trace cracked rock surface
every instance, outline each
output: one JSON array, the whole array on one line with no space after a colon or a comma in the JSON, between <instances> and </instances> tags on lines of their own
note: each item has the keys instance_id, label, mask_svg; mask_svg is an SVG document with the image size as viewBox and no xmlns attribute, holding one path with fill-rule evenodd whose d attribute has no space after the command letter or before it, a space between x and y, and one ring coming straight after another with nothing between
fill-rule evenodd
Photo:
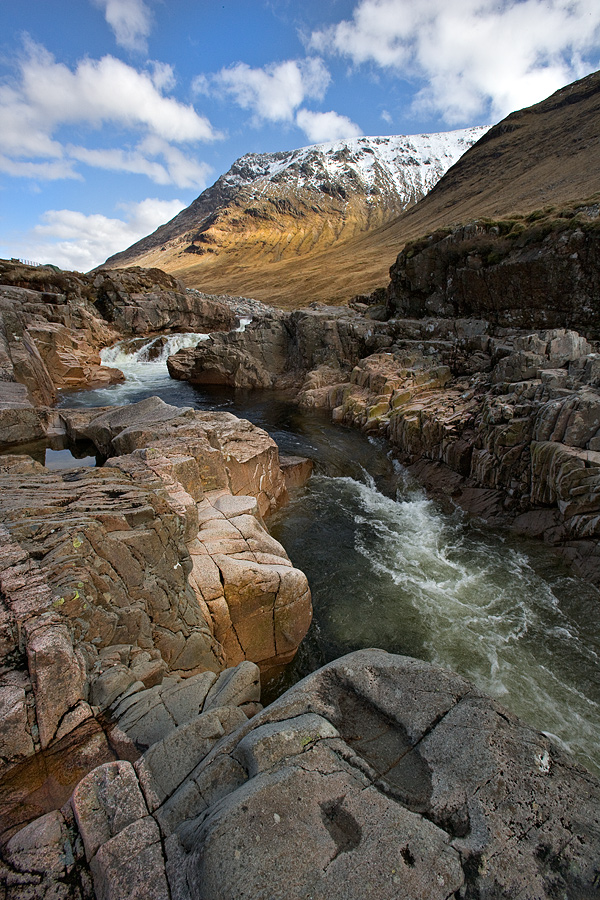
<instances>
[{"instance_id":1,"label":"cracked rock surface","mask_svg":"<svg viewBox=\"0 0 600 900\"><path fill-rule=\"evenodd\" d=\"M205 781L228 758L242 767L245 777L240 786L176 829L187 855L187 896L204 900L256 898L493 898L595 897L600 873L600 784L586 771L570 762L545 736L529 728L463 679L426 663L373 650L352 653L309 676L209 755L201 767Z\"/></svg>"},{"instance_id":2,"label":"cracked rock surface","mask_svg":"<svg viewBox=\"0 0 600 900\"><path fill-rule=\"evenodd\" d=\"M137 746L138 758L104 763L82 778L67 805L32 822L8 840L0 862L0 896L13 900L23 896L80 900L134 897L168 900L344 900L415 898L426 900L536 900L596 898L600 875L600 782L569 759L542 734L531 729L461 677L430 664L374 649L354 652L316 671L261 712L257 666L247 661L218 675L206 672L179 683L166 677L163 683L118 700L110 709L123 737Z\"/></svg>"}]
</instances>

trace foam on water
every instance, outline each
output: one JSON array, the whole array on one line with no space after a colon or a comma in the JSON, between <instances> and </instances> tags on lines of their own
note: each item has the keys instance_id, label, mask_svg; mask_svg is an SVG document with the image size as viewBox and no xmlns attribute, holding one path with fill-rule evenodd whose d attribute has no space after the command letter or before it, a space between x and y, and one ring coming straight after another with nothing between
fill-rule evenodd
<instances>
[{"instance_id":1,"label":"foam on water","mask_svg":"<svg viewBox=\"0 0 600 900\"><path fill-rule=\"evenodd\" d=\"M315 583L315 616L327 659L358 646L377 646L423 658L461 673L539 729L554 734L588 766L599 769L600 689L598 682L600 639L598 628L587 628L584 597L574 617L571 601L582 592L581 583L564 574L559 562L554 563L555 572L548 570L546 549L541 547L539 565L523 547L512 545L511 538L468 525L462 513L445 514L410 483L401 481L397 500L380 493L369 476L362 481L347 477L315 476L308 494L294 502L308 505L303 514L306 520L342 509L353 524L344 530L339 514L330 525L328 542L320 530L311 538L309 554L317 554L317 569L329 564L338 578L343 576L342 555L358 557L343 590L336 590L329 577L308 571ZM598 603L597 591L588 587L589 607ZM310 569L310 561L292 556L296 565ZM286 545L287 535L279 529L276 536ZM320 552L317 545L329 543L327 553Z\"/></svg>"},{"instance_id":2,"label":"foam on water","mask_svg":"<svg viewBox=\"0 0 600 900\"><path fill-rule=\"evenodd\" d=\"M121 370L125 376L125 382L99 389L74 393L65 393L61 399L61 405L70 406L104 406L125 405L155 394L160 396L174 386L168 374L166 365L168 357L185 348L191 348L208 339L210 335L203 333L178 333L147 339L132 339L124 340L101 351L101 360L103 365Z\"/></svg>"},{"instance_id":3,"label":"foam on water","mask_svg":"<svg viewBox=\"0 0 600 900\"><path fill-rule=\"evenodd\" d=\"M448 515L431 501L397 461L389 459L386 443L331 424L326 418L276 399L272 392L207 394L190 384L169 379L165 359L182 347L194 346L207 335L174 335L148 342L123 342L102 352L104 364L117 366L126 374L126 384L64 397L64 405L87 406L120 405L155 394L174 405L227 409L268 429L286 453L311 456L318 474L269 524L273 534L283 543L295 565L307 573L313 594L314 616L312 628L288 674L290 683L323 663L355 648L375 646L435 662L461 673L534 726L554 736L591 768L600 772L600 629L597 612L600 599L598 589L570 576L550 551L538 542L528 542L469 523L459 511Z\"/></svg>"}]
</instances>

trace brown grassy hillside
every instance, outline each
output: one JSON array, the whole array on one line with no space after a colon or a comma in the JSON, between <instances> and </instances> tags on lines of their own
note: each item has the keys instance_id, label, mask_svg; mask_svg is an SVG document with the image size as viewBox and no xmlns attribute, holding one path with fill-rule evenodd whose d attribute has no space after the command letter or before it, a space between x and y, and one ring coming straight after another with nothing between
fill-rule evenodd
<instances>
[{"instance_id":1,"label":"brown grassy hillside","mask_svg":"<svg viewBox=\"0 0 600 900\"><path fill-rule=\"evenodd\" d=\"M600 191L600 76L598 72L568 86L535 106L513 113L492 129L455 164L424 199L390 223L305 261L300 271L282 264L271 274L280 279L280 284L256 283L256 297L264 298L260 291L276 290L282 306L317 299L326 302L342 302L357 293L365 293L389 282L389 268L406 242L441 227L468 222L479 217L499 218L514 213L526 214L538 209L585 199Z\"/></svg>"},{"instance_id":2,"label":"brown grassy hillside","mask_svg":"<svg viewBox=\"0 0 600 900\"><path fill-rule=\"evenodd\" d=\"M271 154L246 154L181 213L149 235L107 260L103 267L155 266L183 278L187 284L211 292L231 292L261 296L273 302L287 302L287 272L302 273L311 269L310 259L326 253L331 247L377 228L420 200L449 168L487 129L476 127L452 132L428 135L365 137ZM304 303L312 299L299 283L288 296L295 302L298 289ZM327 289L326 284L319 291L320 298ZM309 260L305 271L303 260Z\"/></svg>"},{"instance_id":3,"label":"brown grassy hillside","mask_svg":"<svg viewBox=\"0 0 600 900\"><path fill-rule=\"evenodd\" d=\"M382 224L374 217L370 222L358 221L361 214L350 207L344 217L334 197L327 214L312 221L309 208L302 217L283 208L279 213L261 221L263 240L256 240L256 222L248 233L247 220L237 222L234 208L216 224L227 251L203 255L201 267L195 254L186 253L169 256L157 247L135 260L138 265L163 267L187 284L207 292L241 294L287 308L305 305L314 300L327 303L345 302L355 294L366 293L388 282L389 268L405 243L439 227L468 222L479 217L500 217L513 213L528 213L537 209L590 197L600 190L600 73L595 73L564 88L540 103L512 114L486 133L444 176L425 198L392 220ZM274 234L285 252L272 255ZM336 241L331 247L328 233L336 233ZM366 225L370 230L356 235Z\"/></svg>"}]
</instances>

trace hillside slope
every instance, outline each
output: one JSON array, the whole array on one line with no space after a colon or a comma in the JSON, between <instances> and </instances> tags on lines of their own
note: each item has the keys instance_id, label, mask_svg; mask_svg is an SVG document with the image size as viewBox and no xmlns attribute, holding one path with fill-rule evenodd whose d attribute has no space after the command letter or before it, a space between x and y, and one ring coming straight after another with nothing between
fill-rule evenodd
<instances>
[{"instance_id":1,"label":"hillside slope","mask_svg":"<svg viewBox=\"0 0 600 900\"><path fill-rule=\"evenodd\" d=\"M311 146L284 153L246 155L235 162L231 169L175 218L124 251L108 259L104 266L157 266L182 278L187 284L207 291L251 294L275 302L286 302L286 278L278 274L281 267L302 270L306 259L389 221L422 198L457 159L488 129L479 127L441 134L363 138ZM304 303L315 297L303 291Z\"/></svg>"},{"instance_id":2,"label":"hillside slope","mask_svg":"<svg viewBox=\"0 0 600 900\"><path fill-rule=\"evenodd\" d=\"M198 268L199 256L188 263L188 253L179 258L182 268L170 268L165 252L128 260L125 253L111 259L110 265L127 265L139 261L171 270L189 284L208 291L243 294L288 308L305 305L312 300L336 304L389 283L389 270L405 243L443 226L465 223L481 217L497 218L517 213L525 214L550 205L587 200L600 190L600 71L565 87L534 106L513 113L491 129L452 166L424 199L389 221L368 223L369 230L350 236L340 228L338 240L332 244L315 241L310 253L275 256L270 254L268 265L260 259L259 242L250 253L249 244L238 232L233 236L240 249L203 257L212 261ZM291 236L300 228L298 217L287 220L279 219L275 226ZM332 209L330 220L339 228L339 213Z\"/></svg>"}]
</instances>

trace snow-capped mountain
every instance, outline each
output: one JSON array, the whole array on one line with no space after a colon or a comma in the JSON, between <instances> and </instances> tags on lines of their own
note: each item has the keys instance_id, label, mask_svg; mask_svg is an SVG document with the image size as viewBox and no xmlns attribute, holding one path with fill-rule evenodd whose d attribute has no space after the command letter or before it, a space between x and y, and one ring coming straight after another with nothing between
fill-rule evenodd
<instances>
[{"instance_id":1,"label":"snow-capped mountain","mask_svg":"<svg viewBox=\"0 0 600 900\"><path fill-rule=\"evenodd\" d=\"M322 191L330 185L353 192L360 188L373 203L379 202L381 188L399 197L404 206L421 198L464 153L471 146L487 131L488 127L475 127L453 132L407 136L364 137L330 143L317 144L291 151L271 154L248 154L238 159L220 181L239 188L254 185L264 190L263 184L286 185L294 188Z\"/></svg>"},{"instance_id":2,"label":"snow-capped mountain","mask_svg":"<svg viewBox=\"0 0 600 900\"><path fill-rule=\"evenodd\" d=\"M459 158L489 129L481 126L445 133L404 136L365 137L314 145L286 152L245 155L234 162L230 169L175 218L124 251L108 259L104 266L153 265L183 278L187 284L208 291L258 295L262 288L268 267L292 258L304 259L387 222L421 199ZM275 303L281 298L268 294Z\"/></svg>"}]
</instances>

